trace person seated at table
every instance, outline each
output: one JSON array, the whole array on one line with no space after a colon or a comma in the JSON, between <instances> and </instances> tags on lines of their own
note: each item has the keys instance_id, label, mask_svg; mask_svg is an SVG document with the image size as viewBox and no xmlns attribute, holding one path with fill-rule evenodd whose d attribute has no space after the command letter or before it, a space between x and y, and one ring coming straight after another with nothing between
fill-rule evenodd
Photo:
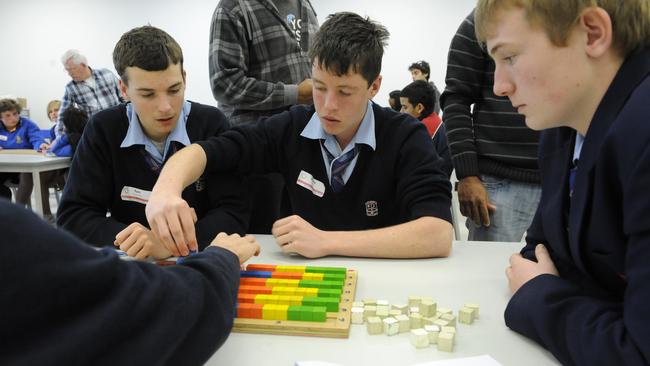
<instances>
[{"instance_id":1,"label":"person seated at table","mask_svg":"<svg viewBox=\"0 0 650 366\"><path fill-rule=\"evenodd\" d=\"M423 80L416 80L408 85L400 91L401 112L409 114L422 122L426 127L430 137L432 138L435 148L438 154L443 160L443 169L449 178L453 169L449 147L447 142L446 131L445 127L440 118L434 111L434 107L436 102L435 92L431 84Z\"/></svg>"},{"instance_id":2,"label":"person seated at table","mask_svg":"<svg viewBox=\"0 0 650 366\"><path fill-rule=\"evenodd\" d=\"M22 107L16 100L8 98L0 99L0 118L1 122L0 129L0 149L29 149L38 150L43 141L38 125L28 118L20 115ZM11 192L9 188L4 185L6 181L18 185L15 198L17 203L27 206L30 202L33 185L31 173L0 173L0 196L11 199ZM49 212L49 204L46 211Z\"/></svg>"},{"instance_id":3,"label":"person seated at table","mask_svg":"<svg viewBox=\"0 0 650 366\"><path fill-rule=\"evenodd\" d=\"M487 50L495 61L494 94L508 97L530 128L543 131L539 146L539 163L542 179L542 196L522 251L512 256L506 272L512 296L505 311L506 325L546 347L564 365L648 365L650 361L650 194L650 11L649 0L601 1L571 0L556 1L550 0L480 0L475 11L477 39L487 43Z\"/></svg>"},{"instance_id":4,"label":"person seated at table","mask_svg":"<svg viewBox=\"0 0 650 366\"><path fill-rule=\"evenodd\" d=\"M161 169L173 155L185 145L217 135L229 127L226 117L216 108L185 100L185 74L181 47L171 36L162 30L151 26L143 26L124 33L114 48L113 55L114 66L120 77L119 86L129 102L97 112L87 124L71 166L57 215L57 223L85 241L98 246L114 245L137 258L167 258L171 254L147 225L144 206ZM218 232L242 234L247 226L250 209L245 199L240 177L207 174L197 178L182 194L193 208L192 226L196 226L200 248L206 247Z\"/></svg>"},{"instance_id":5,"label":"person seated at table","mask_svg":"<svg viewBox=\"0 0 650 366\"><path fill-rule=\"evenodd\" d=\"M75 152L82 135L88 119L88 117L85 111L75 107L70 107L64 111L61 121L64 132L60 139L56 140L47 150L45 154L58 156L73 156Z\"/></svg>"},{"instance_id":6,"label":"person seated at table","mask_svg":"<svg viewBox=\"0 0 650 366\"><path fill-rule=\"evenodd\" d=\"M0 296L0 308L4 312L0 336L2 343L0 365L45 365L53 363L63 365L203 365L224 342L232 328L239 283L240 265L259 252L260 248L254 237L220 233L203 252L196 254L173 266L161 267L149 262L133 260L120 260L115 250L96 250L64 230L56 230L26 210L0 198L0 226L4 255L0 256L0 278L4 279Z\"/></svg>"},{"instance_id":7,"label":"person seated at table","mask_svg":"<svg viewBox=\"0 0 650 366\"><path fill-rule=\"evenodd\" d=\"M410 116L374 104L371 100L378 92L382 79L380 73L383 50L389 34L382 25L353 13L337 13L330 16L317 33L309 53L312 63L314 106L298 105L285 112L262 119L255 125L237 126L221 135L188 147L176 153L164 168L152 192L147 208L147 217L153 229L172 253L186 254L196 243L190 206L181 197L181 190L206 171L254 174L280 172L288 183L286 188L292 212L273 223L272 234L283 251L312 258L332 255L397 258L446 256L450 253L452 233L450 206L451 193L449 181L423 124Z\"/></svg>"}]
</instances>

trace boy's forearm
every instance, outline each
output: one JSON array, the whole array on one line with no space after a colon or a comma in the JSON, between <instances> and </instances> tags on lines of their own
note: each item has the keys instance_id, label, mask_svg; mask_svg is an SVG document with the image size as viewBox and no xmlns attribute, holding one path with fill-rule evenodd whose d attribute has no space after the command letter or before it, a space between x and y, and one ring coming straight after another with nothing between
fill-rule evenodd
<instances>
[{"instance_id":1,"label":"boy's forearm","mask_svg":"<svg viewBox=\"0 0 650 366\"><path fill-rule=\"evenodd\" d=\"M196 181L203 173L205 169L207 161L207 157L202 147L196 144L193 144L180 150L171 157L164 166L153 190L159 191L172 192L180 194L184 188Z\"/></svg>"},{"instance_id":2,"label":"boy's forearm","mask_svg":"<svg viewBox=\"0 0 650 366\"><path fill-rule=\"evenodd\" d=\"M444 220L433 217L422 217L403 224L378 229L359 231L340 231L327 233L333 238L328 244L327 251L329 255L335 255L361 257L392 258L418 258L445 257L450 255L453 232L451 224Z\"/></svg>"}]
</instances>

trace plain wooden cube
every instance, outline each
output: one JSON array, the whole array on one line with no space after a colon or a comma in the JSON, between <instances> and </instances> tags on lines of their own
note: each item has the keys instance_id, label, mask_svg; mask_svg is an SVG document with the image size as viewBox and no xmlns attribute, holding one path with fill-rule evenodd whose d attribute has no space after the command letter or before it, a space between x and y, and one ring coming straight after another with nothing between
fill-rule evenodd
<instances>
[{"instance_id":1,"label":"plain wooden cube","mask_svg":"<svg viewBox=\"0 0 650 366\"><path fill-rule=\"evenodd\" d=\"M376 299L367 298L362 300L364 304L364 306L369 305L376 305Z\"/></svg>"},{"instance_id":2,"label":"plain wooden cube","mask_svg":"<svg viewBox=\"0 0 650 366\"><path fill-rule=\"evenodd\" d=\"M414 329L410 331L410 340L413 345L417 348L423 348L428 346L429 344L429 338L427 333L424 329L420 328L418 329Z\"/></svg>"},{"instance_id":3,"label":"plain wooden cube","mask_svg":"<svg viewBox=\"0 0 650 366\"><path fill-rule=\"evenodd\" d=\"M370 335L382 334L383 330L383 323L382 321L379 317L373 316L367 318L367 330Z\"/></svg>"},{"instance_id":4,"label":"plain wooden cube","mask_svg":"<svg viewBox=\"0 0 650 366\"><path fill-rule=\"evenodd\" d=\"M430 344L437 344L438 336L441 330L440 326L434 325L428 325L424 327L424 328L428 335Z\"/></svg>"},{"instance_id":5,"label":"plain wooden cube","mask_svg":"<svg viewBox=\"0 0 650 366\"><path fill-rule=\"evenodd\" d=\"M432 317L423 317L423 324L424 326L429 325L433 325L438 318Z\"/></svg>"},{"instance_id":6,"label":"plain wooden cube","mask_svg":"<svg viewBox=\"0 0 650 366\"><path fill-rule=\"evenodd\" d=\"M442 308L438 308L437 311L438 313L439 311L440 315L447 314L453 314L453 310L449 308L444 308L444 307Z\"/></svg>"},{"instance_id":7,"label":"plain wooden cube","mask_svg":"<svg viewBox=\"0 0 650 366\"><path fill-rule=\"evenodd\" d=\"M419 305L419 313L425 317L431 317L435 315L436 315L437 308L437 304L433 301L429 300L422 300L420 304Z\"/></svg>"},{"instance_id":8,"label":"plain wooden cube","mask_svg":"<svg viewBox=\"0 0 650 366\"><path fill-rule=\"evenodd\" d=\"M449 323L445 320L441 319L437 319L439 320L434 321L434 325L438 325L440 327L447 326Z\"/></svg>"},{"instance_id":9,"label":"plain wooden cube","mask_svg":"<svg viewBox=\"0 0 650 366\"><path fill-rule=\"evenodd\" d=\"M401 311L395 309L391 309L389 312L389 316L394 317L395 317L399 315L404 315L401 312Z\"/></svg>"},{"instance_id":10,"label":"plain wooden cube","mask_svg":"<svg viewBox=\"0 0 650 366\"><path fill-rule=\"evenodd\" d=\"M392 310L398 310L403 314L407 315L408 313L408 306L405 304L395 304L391 305L391 307Z\"/></svg>"},{"instance_id":11,"label":"plain wooden cube","mask_svg":"<svg viewBox=\"0 0 650 366\"><path fill-rule=\"evenodd\" d=\"M446 321L447 321L449 326L451 326L455 327L456 325L456 317L451 314L444 314L439 318Z\"/></svg>"},{"instance_id":12,"label":"plain wooden cube","mask_svg":"<svg viewBox=\"0 0 650 366\"><path fill-rule=\"evenodd\" d=\"M401 314L394 317L399 323L399 332L402 333L407 332L411 329L410 326L410 319L407 315Z\"/></svg>"},{"instance_id":13,"label":"plain wooden cube","mask_svg":"<svg viewBox=\"0 0 650 366\"><path fill-rule=\"evenodd\" d=\"M353 307L351 310L351 322L354 324L363 324L364 322L364 309L361 307Z\"/></svg>"},{"instance_id":14,"label":"plain wooden cube","mask_svg":"<svg viewBox=\"0 0 650 366\"><path fill-rule=\"evenodd\" d=\"M460 323L467 324L472 324L474 319L474 310L470 308L464 307L458 311L458 320Z\"/></svg>"},{"instance_id":15,"label":"plain wooden cube","mask_svg":"<svg viewBox=\"0 0 650 366\"><path fill-rule=\"evenodd\" d=\"M414 307L409 307L409 314L419 313L419 306L412 306Z\"/></svg>"},{"instance_id":16,"label":"plain wooden cube","mask_svg":"<svg viewBox=\"0 0 650 366\"><path fill-rule=\"evenodd\" d=\"M367 318L372 316L376 316L376 306L372 305L367 305L365 306L364 307L364 317L367 321Z\"/></svg>"},{"instance_id":17,"label":"plain wooden cube","mask_svg":"<svg viewBox=\"0 0 650 366\"><path fill-rule=\"evenodd\" d=\"M354 303L353 301L352 307L360 307L362 308L366 305L361 301L355 301Z\"/></svg>"},{"instance_id":18,"label":"plain wooden cube","mask_svg":"<svg viewBox=\"0 0 650 366\"><path fill-rule=\"evenodd\" d=\"M411 307L418 307L422 299L420 296L409 296L408 301L408 306Z\"/></svg>"},{"instance_id":19,"label":"plain wooden cube","mask_svg":"<svg viewBox=\"0 0 650 366\"><path fill-rule=\"evenodd\" d=\"M410 328L413 329L421 328L423 327L422 320L422 316L418 313L412 313L414 314L410 314L409 319L410 317Z\"/></svg>"},{"instance_id":20,"label":"plain wooden cube","mask_svg":"<svg viewBox=\"0 0 650 366\"><path fill-rule=\"evenodd\" d=\"M399 333L399 323L395 318L389 317L384 319L383 320L383 330L385 334L391 336Z\"/></svg>"},{"instance_id":21,"label":"plain wooden cube","mask_svg":"<svg viewBox=\"0 0 650 366\"><path fill-rule=\"evenodd\" d=\"M474 319L478 319L479 317L479 305L475 303L467 303L463 306L474 310Z\"/></svg>"},{"instance_id":22,"label":"plain wooden cube","mask_svg":"<svg viewBox=\"0 0 650 366\"><path fill-rule=\"evenodd\" d=\"M388 308L382 308L384 307L379 308L379 306L376 311L376 316L381 318L383 319L388 317L389 315L389 313Z\"/></svg>"},{"instance_id":23,"label":"plain wooden cube","mask_svg":"<svg viewBox=\"0 0 650 366\"><path fill-rule=\"evenodd\" d=\"M455 334L453 333L440 332L438 336L437 344L437 348L439 351L448 352L453 352Z\"/></svg>"},{"instance_id":24,"label":"plain wooden cube","mask_svg":"<svg viewBox=\"0 0 650 366\"><path fill-rule=\"evenodd\" d=\"M449 326L445 326L441 328L441 332L448 333L456 333L456 328Z\"/></svg>"}]
</instances>

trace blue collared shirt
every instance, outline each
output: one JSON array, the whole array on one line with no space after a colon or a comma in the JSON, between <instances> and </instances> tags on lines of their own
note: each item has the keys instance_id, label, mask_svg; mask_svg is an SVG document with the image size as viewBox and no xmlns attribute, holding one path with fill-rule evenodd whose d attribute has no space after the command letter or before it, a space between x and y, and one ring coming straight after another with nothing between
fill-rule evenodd
<instances>
[{"instance_id":1,"label":"blue collared shirt","mask_svg":"<svg viewBox=\"0 0 650 366\"><path fill-rule=\"evenodd\" d=\"M331 181L332 162L329 161L325 147L333 155L335 159L346 153L354 148L356 144L365 144L375 150L376 146L374 112L372 107L372 103L368 101L367 109L365 114L357 131L346 148L342 151L336 139L333 135L327 134L323 128L317 113L314 113L309 121L301 133L301 136L315 140L324 140L324 144L320 144L324 163L328 178L328 181ZM344 182L346 183L354 170L358 157L358 153L349 164L342 176Z\"/></svg>"},{"instance_id":2,"label":"blue collared shirt","mask_svg":"<svg viewBox=\"0 0 650 366\"><path fill-rule=\"evenodd\" d=\"M574 148L574 152L572 162L576 163L579 159L581 151L585 138L584 136L579 133L576 133L576 136Z\"/></svg>"},{"instance_id":3,"label":"blue collared shirt","mask_svg":"<svg viewBox=\"0 0 650 366\"><path fill-rule=\"evenodd\" d=\"M176 126L166 138L162 155L150 138L145 135L136 112L133 107L131 102L126 105L126 111L129 122L129 127L126 135L120 146L122 148L126 148L135 145L144 145L145 149L154 160L160 165L164 162L168 152L171 141L175 141L187 146L191 144L186 129L186 124L191 108L191 103L185 100L179 117Z\"/></svg>"}]
</instances>

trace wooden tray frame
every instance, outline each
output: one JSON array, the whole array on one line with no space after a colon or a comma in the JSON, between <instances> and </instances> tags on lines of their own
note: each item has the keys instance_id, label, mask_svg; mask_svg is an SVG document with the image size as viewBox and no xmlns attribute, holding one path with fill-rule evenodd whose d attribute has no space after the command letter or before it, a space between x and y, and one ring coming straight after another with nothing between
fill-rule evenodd
<instances>
[{"instance_id":1,"label":"wooden tray frame","mask_svg":"<svg viewBox=\"0 0 650 366\"><path fill-rule=\"evenodd\" d=\"M305 336L325 337L332 338L348 338L351 324L351 309L355 294L357 281L357 271L348 268L339 306L339 312L328 312L326 322L321 322L274 320L235 318L232 332L271 334Z\"/></svg>"}]
</instances>

